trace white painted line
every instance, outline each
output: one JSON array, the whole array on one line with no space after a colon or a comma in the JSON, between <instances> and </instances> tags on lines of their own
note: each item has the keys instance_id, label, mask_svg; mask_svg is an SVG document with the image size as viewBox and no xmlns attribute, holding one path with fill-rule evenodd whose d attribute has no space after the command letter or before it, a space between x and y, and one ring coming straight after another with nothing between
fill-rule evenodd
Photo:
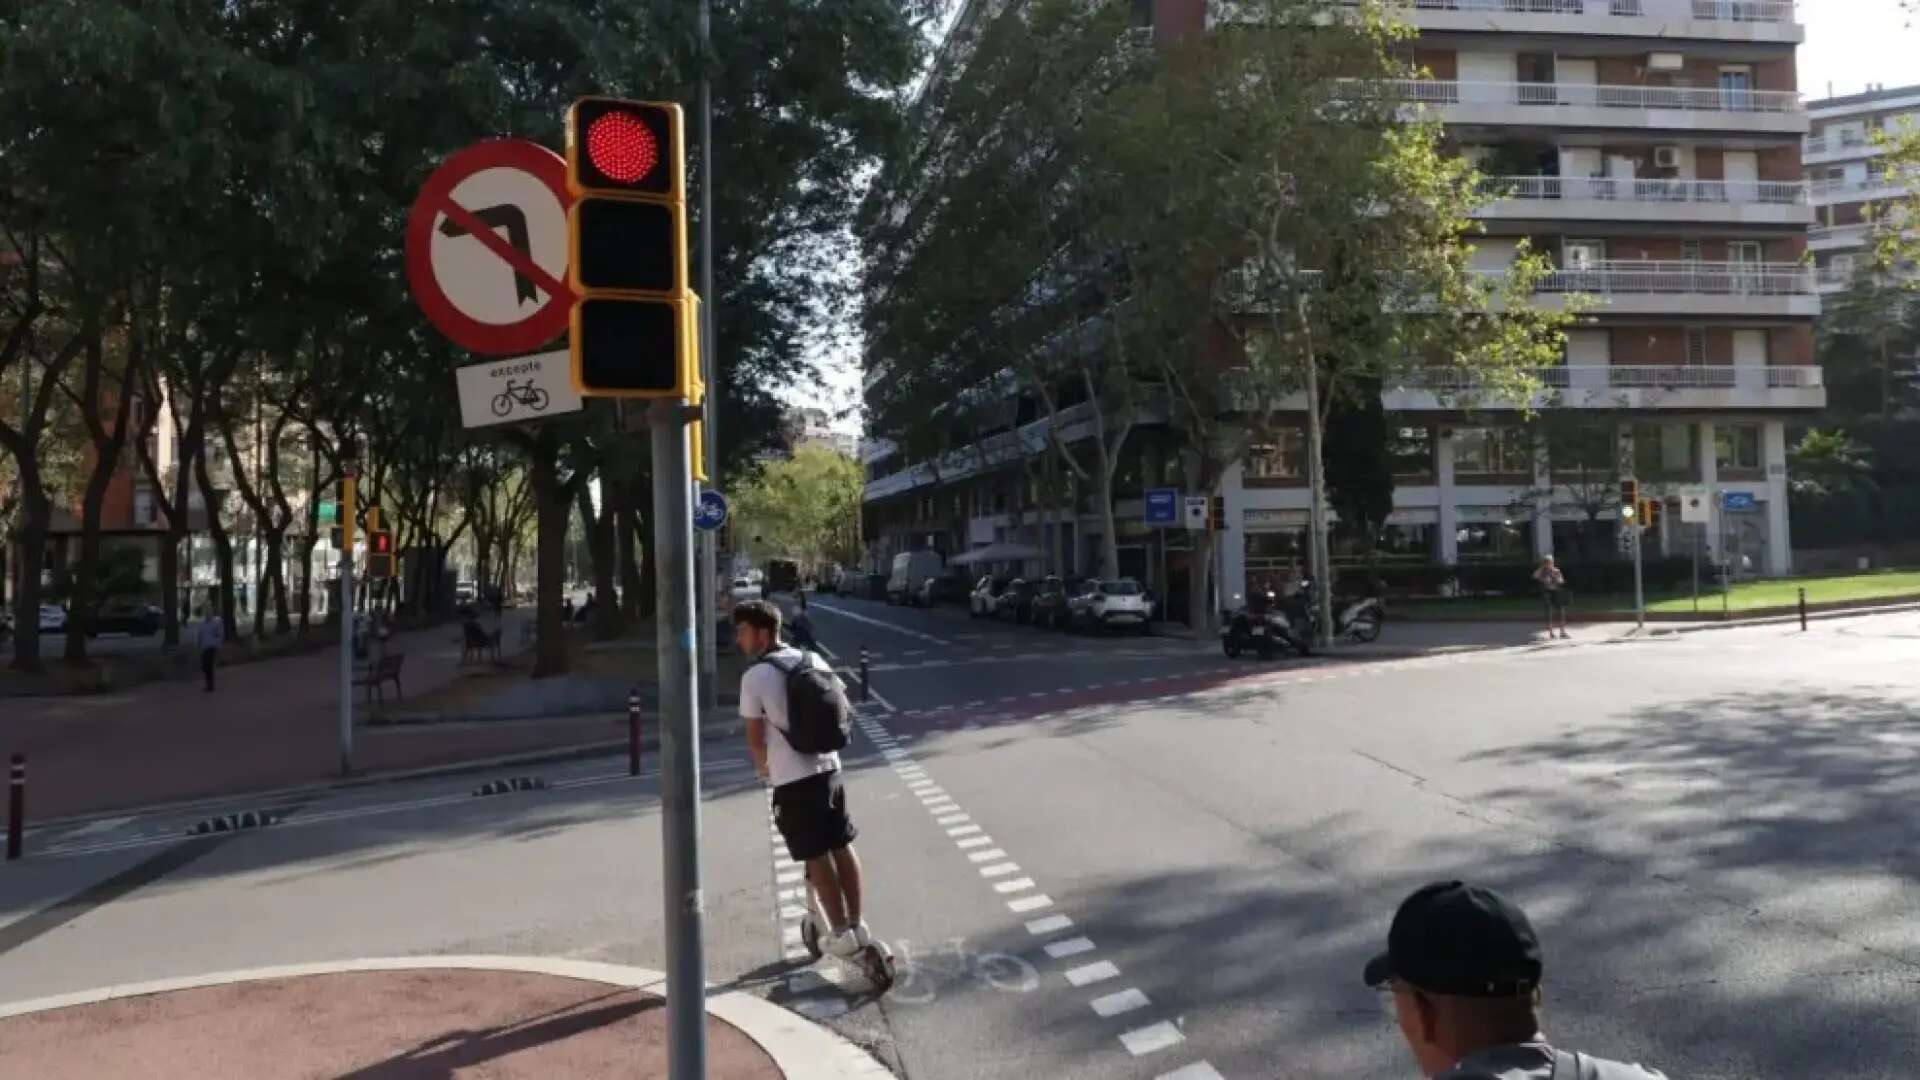
<instances>
[{"instance_id":1,"label":"white painted line","mask_svg":"<svg viewBox=\"0 0 1920 1080\"><path fill-rule=\"evenodd\" d=\"M1042 909L1052 905L1052 900L1044 894L1035 894L1011 900L1007 904L1008 909L1017 914Z\"/></svg>"},{"instance_id":2,"label":"white painted line","mask_svg":"<svg viewBox=\"0 0 1920 1080\"><path fill-rule=\"evenodd\" d=\"M798 944L802 942L801 931L798 926L788 926L783 928L783 944L788 945Z\"/></svg>"},{"instance_id":3,"label":"white painted line","mask_svg":"<svg viewBox=\"0 0 1920 1080\"><path fill-rule=\"evenodd\" d=\"M983 707L988 703L984 700L978 700L976 701L971 701L966 703L964 707L969 708L974 708Z\"/></svg>"},{"instance_id":4,"label":"white painted line","mask_svg":"<svg viewBox=\"0 0 1920 1080\"><path fill-rule=\"evenodd\" d=\"M843 609L832 605L813 601L811 605L831 614L892 631L899 634L940 646L952 646L952 642L902 626Z\"/></svg>"},{"instance_id":5,"label":"white painted line","mask_svg":"<svg viewBox=\"0 0 1920 1080\"><path fill-rule=\"evenodd\" d=\"M806 913L803 907L796 905L782 905L779 911L780 917L784 919L801 919Z\"/></svg>"},{"instance_id":6,"label":"white painted line","mask_svg":"<svg viewBox=\"0 0 1920 1080\"><path fill-rule=\"evenodd\" d=\"M944 826L957 825L963 822L971 821L970 816L963 813L955 813L936 818L936 824ZM949 835L953 835L950 831Z\"/></svg>"},{"instance_id":7,"label":"white painted line","mask_svg":"<svg viewBox=\"0 0 1920 1080\"><path fill-rule=\"evenodd\" d=\"M1166 1049L1184 1041L1184 1036L1174 1024L1168 1021L1161 1021L1154 1024L1122 1034L1120 1040L1130 1053L1136 1056L1142 1056Z\"/></svg>"},{"instance_id":8,"label":"white painted line","mask_svg":"<svg viewBox=\"0 0 1920 1080\"><path fill-rule=\"evenodd\" d=\"M1025 927L1032 936L1042 936L1070 928L1073 924L1072 920L1064 914L1055 914L1027 922Z\"/></svg>"},{"instance_id":9,"label":"white painted line","mask_svg":"<svg viewBox=\"0 0 1920 1080\"><path fill-rule=\"evenodd\" d=\"M110 831L134 821L135 816L122 816L118 817L105 818L94 821L75 829L61 837L62 842L68 842Z\"/></svg>"},{"instance_id":10,"label":"white painted line","mask_svg":"<svg viewBox=\"0 0 1920 1080\"><path fill-rule=\"evenodd\" d=\"M778 874L776 878L777 883L785 885L800 882L803 878L803 873L797 870L792 872Z\"/></svg>"},{"instance_id":11,"label":"white painted line","mask_svg":"<svg viewBox=\"0 0 1920 1080\"><path fill-rule=\"evenodd\" d=\"M990 836L970 836L957 842L957 846L964 849L990 844L993 842ZM1001 851L996 856L1005 854Z\"/></svg>"},{"instance_id":12,"label":"white painted line","mask_svg":"<svg viewBox=\"0 0 1920 1080\"><path fill-rule=\"evenodd\" d=\"M1096 947L1089 938L1082 936L1053 942L1045 945L1045 951L1052 959L1061 959L1091 951Z\"/></svg>"},{"instance_id":13,"label":"white painted line","mask_svg":"<svg viewBox=\"0 0 1920 1080\"><path fill-rule=\"evenodd\" d=\"M994 848L986 851L974 852L969 854L969 859L976 863L988 862L997 859L1002 859L1006 857L1006 853L1002 849Z\"/></svg>"},{"instance_id":14,"label":"white painted line","mask_svg":"<svg viewBox=\"0 0 1920 1080\"><path fill-rule=\"evenodd\" d=\"M1026 697L1030 699L1035 699L1047 697L1047 692L1043 691L1038 692L1032 692L1027 694Z\"/></svg>"},{"instance_id":15,"label":"white painted line","mask_svg":"<svg viewBox=\"0 0 1920 1080\"><path fill-rule=\"evenodd\" d=\"M1033 879L1029 877L1015 878L1011 881L997 881L993 883L993 891L999 893L1010 893L1025 892L1033 887Z\"/></svg>"},{"instance_id":16,"label":"white painted line","mask_svg":"<svg viewBox=\"0 0 1920 1080\"><path fill-rule=\"evenodd\" d=\"M954 837L966 836L976 834L983 831L979 825L975 824L968 824L947 829L947 835Z\"/></svg>"},{"instance_id":17,"label":"white painted line","mask_svg":"<svg viewBox=\"0 0 1920 1080\"><path fill-rule=\"evenodd\" d=\"M1223 1080L1221 1074L1206 1061L1193 1063L1171 1072L1161 1074L1154 1080Z\"/></svg>"},{"instance_id":18,"label":"white painted line","mask_svg":"<svg viewBox=\"0 0 1920 1080\"><path fill-rule=\"evenodd\" d=\"M802 895L803 890L796 888L788 888L779 890L777 898L784 901L800 899Z\"/></svg>"},{"instance_id":19,"label":"white painted line","mask_svg":"<svg viewBox=\"0 0 1920 1080\"><path fill-rule=\"evenodd\" d=\"M958 803L949 795L941 795L923 799L923 806L930 812L937 814L952 812L958 809Z\"/></svg>"},{"instance_id":20,"label":"white painted line","mask_svg":"<svg viewBox=\"0 0 1920 1080\"><path fill-rule=\"evenodd\" d=\"M1149 1006L1150 1002L1144 993L1136 988L1128 989L1094 999L1090 1004L1099 1017L1108 1018Z\"/></svg>"},{"instance_id":21,"label":"white painted line","mask_svg":"<svg viewBox=\"0 0 1920 1080\"><path fill-rule=\"evenodd\" d=\"M917 794L925 794L944 791L930 780L921 780L909 783L908 787Z\"/></svg>"},{"instance_id":22,"label":"white painted line","mask_svg":"<svg viewBox=\"0 0 1920 1080\"><path fill-rule=\"evenodd\" d=\"M1105 688L1105 684L1101 683L1097 683L1091 684L1084 688L1087 690L1100 690Z\"/></svg>"},{"instance_id":23,"label":"white painted line","mask_svg":"<svg viewBox=\"0 0 1920 1080\"><path fill-rule=\"evenodd\" d=\"M1008 874L1018 872L1020 868L1017 863L1006 862L979 868L981 876L990 878L1004 876Z\"/></svg>"},{"instance_id":24,"label":"white painted line","mask_svg":"<svg viewBox=\"0 0 1920 1080\"><path fill-rule=\"evenodd\" d=\"M1112 962L1103 960L1065 971L1065 977L1070 984L1076 988L1117 977L1120 971Z\"/></svg>"},{"instance_id":25,"label":"white painted line","mask_svg":"<svg viewBox=\"0 0 1920 1080\"><path fill-rule=\"evenodd\" d=\"M824 997L796 1002L794 1008L803 1015L816 1020L833 1018L845 1014L850 1007L844 999L837 997Z\"/></svg>"}]
</instances>

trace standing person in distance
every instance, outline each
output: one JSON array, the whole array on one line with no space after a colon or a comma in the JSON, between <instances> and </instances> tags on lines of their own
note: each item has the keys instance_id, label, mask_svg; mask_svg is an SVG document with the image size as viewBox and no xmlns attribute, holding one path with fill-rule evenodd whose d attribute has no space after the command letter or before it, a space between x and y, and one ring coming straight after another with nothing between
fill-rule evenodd
<instances>
[{"instance_id":1,"label":"standing person in distance","mask_svg":"<svg viewBox=\"0 0 1920 1080\"><path fill-rule=\"evenodd\" d=\"M838 750L847 746L853 709L836 674L816 655L780 641L781 609L771 601L754 599L733 608L735 640L743 654L755 659L742 676L739 695L749 751L759 775L771 785L774 820L792 859L804 866L811 895L802 938L816 956L823 952L859 964L881 992L893 983L892 954L874 938L864 918L863 870L852 845L858 833L850 817Z\"/></svg>"},{"instance_id":2,"label":"standing person in distance","mask_svg":"<svg viewBox=\"0 0 1920 1080\"><path fill-rule=\"evenodd\" d=\"M1386 951L1366 964L1363 977L1368 986L1390 993L1399 1028L1424 1077L1440 1080L1666 1080L1663 1074L1638 1066L1558 1049L1549 1044L1540 1023L1542 952L1538 937L1524 912L1494 891L1454 880L1429 884L1404 899L1391 922Z\"/></svg>"},{"instance_id":3,"label":"standing person in distance","mask_svg":"<svg viewBox=\"0 0 1920 1080\"><path fill-rule=\"evenodd\" d=\"M204 692L213 692L215 688L215 671L219 650L224 642L224 623L215 607L210 605L204 609L196 630L196 643L200 652L201 666L204 678Z\"/></svg>"},{"instance_id":4,"label":"standing person in distance","mask_svg":"<svg viewBox=\"0 0 1920 1080\"><path fill-rule=\"evenodd\" d=\"M1555 636L1556 626L1560 640L1571 638L1566 629L1567 607L1567 591L1565 578L1551 554L1543 557L1533 576L1540 586L1547 609L1548 635L1550 639Z\"/></svg>"}]
</instances>

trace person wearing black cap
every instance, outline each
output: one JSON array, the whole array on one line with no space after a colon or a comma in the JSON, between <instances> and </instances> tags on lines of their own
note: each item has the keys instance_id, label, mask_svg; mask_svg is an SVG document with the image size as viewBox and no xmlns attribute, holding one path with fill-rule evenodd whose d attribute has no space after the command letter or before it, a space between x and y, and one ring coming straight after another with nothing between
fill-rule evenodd
<instances>
[{"instance_id":1,"label":"person wearing black cap","mask_svg":"<svg viewBox=\"0 0 1920 1080\"><path fill-rule=\"evenodd\" d=\"M1492 890L1455 881L1431 883L1410 895L1398 908L1389 930L1387 950L1365 965L1366 985L1391 992L1400 1029L1424 1075L1439 1080L1665 1080L1663 1074L1641 1067L1553 1048L1542 1033L1539 1018L1542 951L1533 927L1524 912Z\"/></svg>"}]
</instances>

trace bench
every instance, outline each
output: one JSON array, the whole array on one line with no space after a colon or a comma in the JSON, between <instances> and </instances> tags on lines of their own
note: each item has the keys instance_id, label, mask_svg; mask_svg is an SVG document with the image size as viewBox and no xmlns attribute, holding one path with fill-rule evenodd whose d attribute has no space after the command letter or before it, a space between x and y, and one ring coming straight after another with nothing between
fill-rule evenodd
<instances>
[{"instance_id":1,"label":"bench","mask_svg":"<svg viewBox=\"0 0 1920 1080\"><path fill-rule=\"evenodd\" d=\"M364 671L357 675L353 681L353 686L364 686L368 688L368 703L381 700L380 688L383 683L390 682L394 685L397 698L403 696L400 678L405 654L395 653L382 656Z\"/></svg>"},{"instance_id":2,"label":"bench","mask_svg":"<svg viewBox=\"0 0 1920 1080\"><path fill-rule=\"evenodd\" d=\"M463 651L459 662L462 666L472 660L486 660L490 653L492 661L497 664L500 660L501 632L497 630L489 633L476 621L463 622Z\"/></svg>"}]
</instances>

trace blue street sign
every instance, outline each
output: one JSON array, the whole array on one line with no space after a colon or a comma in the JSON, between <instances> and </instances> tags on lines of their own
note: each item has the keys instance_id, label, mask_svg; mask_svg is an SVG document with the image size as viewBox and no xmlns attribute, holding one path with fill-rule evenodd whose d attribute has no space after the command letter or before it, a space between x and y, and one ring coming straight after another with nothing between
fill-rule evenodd
<instances>
[{"instance_id":1,"label":"blue street sign","mask_svg":"<svg viewBox=\"0 0 1920 1080\"><path fill-rule=\"evenodd\" d=\"M1757 498L1753 493L1728 491L1722 493L1723 509L1728 512L1753 512L1757 510Z\"/></svg>"},{"instance_id":2,"label":"blue street sign","mask_svg":"<svg viewBox=\"0 0 1920 1080\"><path fill-rule=\"evenodd\" d=\"M1179 509L1180 493L1178 489L1162 488L1145 491L1145 505L1144 522L1149 525L1175 525L1179 520Z\"/></svg>"},{"instance_id":3,"label":"blue street sign","mask_svg":"<svg viewBox=\"0 0 1920 1080\"><path fill-rule=\"evenodd\" d=\"M728 514L728 503L720 492L708 489L701 492L696 502L693 520L694 529L701 531L713 531L718 529L726 522Z\"/></svg>"}]
</instances>

